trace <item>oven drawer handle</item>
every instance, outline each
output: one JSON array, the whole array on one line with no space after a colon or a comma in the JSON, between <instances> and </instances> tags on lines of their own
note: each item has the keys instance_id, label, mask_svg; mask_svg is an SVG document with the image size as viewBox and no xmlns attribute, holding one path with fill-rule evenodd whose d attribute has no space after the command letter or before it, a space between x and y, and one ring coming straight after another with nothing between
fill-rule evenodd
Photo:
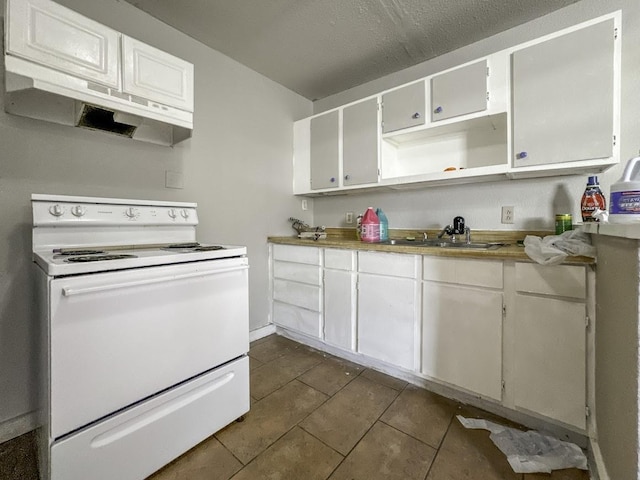
<instances>
[{"instance_id":1,"label":"oven drawer handle","mask_svg":"<svg viewBox=\"0 0 640 480\"><path fill-rule=\"evenodd\" d=\"M200 277L248 269L250 266L240 266L238 267L219 269L210 271L198 272L186 274L161 277L150 279L96 286L95 287L77 288L63 287L62 292L65 297L112 290L167 282L172 281Z\"/></svg>"}]
</instances>

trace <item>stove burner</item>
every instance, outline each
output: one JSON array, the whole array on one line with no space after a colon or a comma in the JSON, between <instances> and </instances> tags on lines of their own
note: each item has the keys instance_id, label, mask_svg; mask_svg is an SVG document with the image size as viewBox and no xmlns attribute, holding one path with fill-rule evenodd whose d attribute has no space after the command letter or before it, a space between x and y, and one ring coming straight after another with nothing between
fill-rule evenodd
<instances>
[{"instance_id":1,"label":"stove burner","mask_svg":"<svg viewBox=\"0 0 640 480\"><path fill-rule=\"evenodd\" d=\"M161 248L163 250L170 251L174 251L182 253L186 253L206 251L212 251L224 249L224 247L219 245L202 245L196 242L191 242L189 243L172 244Z\"/></svg>"},{"instance_id":2,"label":"stove burner","mask_svg":"<svg viewBox=\"0 0 640 480\"><path fill-rule=\"evenodd\" d=\"M80 263L107 260L113 260L129 258L136 258L136 255L124 254L109 254L107 255L98 255L94 256L90 255L82 256L70 257L66 259L67 262Z\"/></svg>"},{"instance_id":3,"label":"stove burner","mask_svg":"<svg viewBox=\"0 0 640 480\"><path fill-rule=\"evenodd\" d=\"M200 246L193 249L195 251L211 251L224 249L225 248L219 245L211 245L209 246Z\"/></svg>"},{"instance_id":4,"label":"stove burner","mask_svg":"<svg viewBox=\"0 0 640 480\"><path fill-rule=\"evenodd\" d=\"M103 250L80 249L76 250L62 250L54 251L57 255L64 256L74 256L83 255L102 254L107 253Z\"/></svg>"}]
</instances>

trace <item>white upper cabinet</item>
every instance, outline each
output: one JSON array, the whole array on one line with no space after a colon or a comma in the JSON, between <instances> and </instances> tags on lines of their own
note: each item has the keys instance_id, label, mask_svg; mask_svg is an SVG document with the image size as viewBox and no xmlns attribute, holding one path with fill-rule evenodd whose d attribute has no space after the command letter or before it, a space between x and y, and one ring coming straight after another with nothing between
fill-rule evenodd
<instances>
[{"instance_id":1,"label":"white upper cabinet","mask_svg":"<svg viewBox=\"0 0 640 480\"><path fill-rule=\"evenodd\" d=\"M459 116L487 110L487 59L478 62L435 76L431 80L431 121L435 122Z\"/></svg>"},{"instance_id":2,"label":"white upper cabinet","mask_svg":"<svg viewBox=\"0 0 640 480\"><path fill-rule=\"evenodd\" d=\"M613 17L605 21L559 36L514 52L512 56L513 80L513 166L519 167L584 160L604 159L613 157L614 114L614 44L616 35Z\"/></svg>"},{"instance_id":3,"label":"white upper cabinet","mask_svg":"<svg viewBox=\"0 0 640 480\"><path fill-rule=\"evenodd\" d=\"M372 98L344 108L343 113L343 185L357 185L378 182L378 166L379 150L378 105L377 98Z\"/></svg>"},{"instance_id":4,"label":"white upper cabinet","mask_svg":"<svg viewBox=\"0 0 640 480\"><path fill-rule=\"evenodd\" d=\"M123 65L123 89L126 93L137 96L188 111L193 111L194 97L194 69L192 64L127 36L123 34L122 39Z\"/></svg>"},{"instance_id":5,"label":"white upper cabinet","mask_svg":"<svg viewBox=\"0 0 640 480\"><path fill-rule=\"evenodd\" d=\"M382 97L382 117L383 121L382 132L386 133L425 124L425 111L426 107L425 98L425 81L420 81L386 93Z\"/></svg>"},{"instance_id":6,"label":"white upper cabinet","mask_svg":"<svg viewBox=\"0 0 640 480\"><path fill-rule=\"evenodd\" d=\"M333 111L311 119L310 126L310 186L312 190L339 187L339 157L340 153L339 144L339 111Z\"/></svg>"},{"instance_id":7,"label":"white upper cabinet","mask_svg":"<svg viewBox=\"0 0 640 480\"><path fill-rule=\"evenodd\" d=\"M6 52L68 74L118 89L120 85L119 33L66 8L47 0L7 0Z\"/></svg>"}]
</instances>

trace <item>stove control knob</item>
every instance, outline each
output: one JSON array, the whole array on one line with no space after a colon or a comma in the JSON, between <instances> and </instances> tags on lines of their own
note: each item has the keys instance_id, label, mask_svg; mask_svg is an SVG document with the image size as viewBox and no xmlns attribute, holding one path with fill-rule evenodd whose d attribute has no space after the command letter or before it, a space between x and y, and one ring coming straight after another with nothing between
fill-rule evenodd
<instances>
[{"instance_id":1,"label":"stove control knob","mask_svg":"<svg viewBox=\"0 0 640 480\"><path fill-rule=\"evenodd\" d=\"M58 204L49 207L49 213L55 217L59 217L63 215L64 213L64 208Z\"/></svg>"},{"instance_id":2,"label":"stove control knob","mask_svg":"<svg viewBox=\"0 0 640 480\"><path fill-rule=\"evenodd\" d=\"M86 208L82 206L78 205L73 207L72 206L71 212L74 216L79 217L80 217L84 216L86 212Z\"/></svg>"},{"instance_id":3,"label":"stove control knob","mask_svg":"<svg viewBox=\"0 0 640 480\"><path fill-rule=\"evenodd\" d=\"M172 208L168 210L168 216L173 219L175 219L177 216L176 210Z\"/></svg>"},{"instance_id":4,"label":"stove control knob","mask_svg":"<svg viewBox=\"0 0 640 480\"><path fill-rule=\"evenodd\" d=\"M186 219L189 217L189 211L185 209L182 209L181 212L180 211L182 217Z\"/></svg>"},{"instance_id":5,"label":"stove control knob","mask_svg":"<svg viewBox=\"0 0 640 480\"><path fill-rule=\"evenodd\" d=\"M138 217L139 213L137 209L133 207L129 207L125 210L125 214L128 218L133 219Z\"/></svg>"}]
</instances>

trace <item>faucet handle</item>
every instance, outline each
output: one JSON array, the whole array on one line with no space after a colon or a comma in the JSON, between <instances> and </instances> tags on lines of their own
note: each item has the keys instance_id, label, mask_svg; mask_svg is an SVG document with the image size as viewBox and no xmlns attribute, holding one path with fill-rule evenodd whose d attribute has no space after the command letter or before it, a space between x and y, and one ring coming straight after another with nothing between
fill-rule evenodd
<instances>
[{"instance_id":1,"label":"faucet handle","mask_svg":"<svg viewBox=\"0 0 640 480\"><path fill-rule=\"evenodd\" d=\"M465 219L461 216L456 216L453 220L453 233L456 234L461 234L465 233Z\"/></svg>"}]
</instances>

